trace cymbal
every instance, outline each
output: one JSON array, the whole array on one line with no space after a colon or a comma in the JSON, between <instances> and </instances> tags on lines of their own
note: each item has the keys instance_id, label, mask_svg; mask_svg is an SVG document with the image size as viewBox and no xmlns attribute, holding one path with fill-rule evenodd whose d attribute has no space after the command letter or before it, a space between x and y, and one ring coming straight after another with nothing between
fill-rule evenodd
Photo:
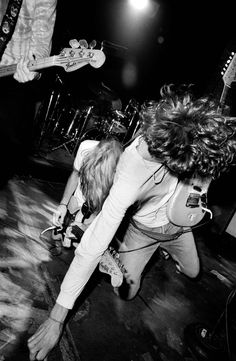
<instances>
[{"instance_id":1,"label":"cymbal","mask_svg":"<svg viewBox=\"0 0 236 361\"><path fill-rule=\"evenodd\" d=\"M111 101L115 100L115 99L119 98L119 97L115 91L111 89L106 85L102 82L98 84L93 84L89 85L89 89L97 96L102 100Z\"/></svg>"}]
</instances>

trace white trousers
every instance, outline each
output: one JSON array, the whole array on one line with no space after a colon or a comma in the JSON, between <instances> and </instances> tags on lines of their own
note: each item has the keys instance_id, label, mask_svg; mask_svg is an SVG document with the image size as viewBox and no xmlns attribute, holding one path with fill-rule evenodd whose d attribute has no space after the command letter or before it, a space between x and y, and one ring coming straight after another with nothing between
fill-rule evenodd
<instances>
[{"instance_id":1,"label":"white trousers","mask_svg":"<svg viewBox=\"0 0 236 361\"><path fill-rule=\"evenodd\" d=\"M165 249L171 256L176 263L178 269L183 273L189 277L194 278L198 275L200 266L199 265L199 259L192 231L181 234L177 239L169 241L159 242L151 246L133 252L121 253L124 251L130 251L153 243L155 240L145 235L131 223L130 223L128 227L123 240L119 247L120 259L127 272L127 276L126 280L129 285L129 291L126 298L131 299L135 297L140 287L142 273L150 259L158 247ZM169 234L173 234L178 232L180 228L170 223L160 227L151 229L151 230L156 237L156 233ZM145 233L145 230L150 231L150 228L146 228L142 225L138 224L139 229L140 227Z\"/></svg>"}]
</instances>

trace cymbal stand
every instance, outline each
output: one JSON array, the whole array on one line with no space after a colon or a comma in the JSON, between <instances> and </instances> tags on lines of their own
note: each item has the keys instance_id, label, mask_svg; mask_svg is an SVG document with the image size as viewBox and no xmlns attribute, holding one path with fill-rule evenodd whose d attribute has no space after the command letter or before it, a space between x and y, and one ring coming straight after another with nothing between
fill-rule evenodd
<instances>
[{"instance_id":1,"label":"cymbal stand","mask_svg":"<svg viewBox=\"0 0 236 361\"><path fill-rule=\"evenodd\" d=\"M44 118L43 125L40 132L37 143L37 148L40 149L42 141L48 129L49 124L51 119L53 119L57 107L61 96L61 92L54 88L51 92L47 105L46 112ZM57 84L63 85L63 83L60 77L56 73L56 78L55 82L57 86ZM41 117L44 106L44 102L43 102L40 107L38 113L39 111L39 115L37 115L37 117ZM58 94L55 93L59 92L58 93Z\"/></svg>"},{"instance_id":2,"label":"cymbal stand","mask_svg":"<svg viewBox=\"0 0 236 361\"><path fill-rule=\"evenodd\" d=\"M127 114L127 117L129 121L128 128L128 130L124 138L123 142L126 143L135 135L138 130L140 126L140 122L138 118L137 120L137 116L139 112L139 106L138 102L134 99L130 99L125 109L124 113ZM131 108L132 110L129 109Z\"/></svg>"},{"instance_id":3,"label":"cymbal stand","mask_svg":"<svg viewBox=\"0 0 236 361\"><path fill-rule=\"evenodd\" d=\"M77 130L72 138L55 147L52 148L51 151L52 152L56 150L61 148L65 148L65 149L71 156L74 155L81 140L81 137L83 133L86 128L88 121L89 115L91 114L92 108L95 106L91 105L86 112L85 120L84 121L80 130L77 129ZM68 147L68 145L74 142L76 141L76 143L74 146L72 152Z\"/></svg>"}]
</instances>

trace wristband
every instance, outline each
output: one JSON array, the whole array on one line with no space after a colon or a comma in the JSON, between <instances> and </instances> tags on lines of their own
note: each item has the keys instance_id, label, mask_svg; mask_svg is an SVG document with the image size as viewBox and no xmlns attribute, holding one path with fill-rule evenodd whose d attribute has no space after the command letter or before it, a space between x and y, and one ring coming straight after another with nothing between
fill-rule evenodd
<instances>
[{"instance_id":1,"label":"wristband","mask_svg":"<svg viewBox=\"0 0 236 361\"><path fill-rule=\"evenodd\" d=\"M57 320L50 316L49 315L49 319L50 319L60 324L63 324L63 322Z\"/></svg>"}]
</instances>

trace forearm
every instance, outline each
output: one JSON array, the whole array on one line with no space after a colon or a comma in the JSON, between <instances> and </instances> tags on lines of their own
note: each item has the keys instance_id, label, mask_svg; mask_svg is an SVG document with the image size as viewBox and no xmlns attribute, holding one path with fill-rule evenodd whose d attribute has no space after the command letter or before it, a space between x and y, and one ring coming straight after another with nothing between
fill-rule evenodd
<instances>
[{"instance_id":1,"label":"forearm","mask_svg":"<svg viewBox=\"0 0 236 361\"><path fill-rule=\"evenodd\" d=\"M63 204L67 206L69 202L71 197L75 191L78 185L79 178L78 173L76 170L73 170L71 174L68 179L63 195L61 199L60 204Z\"/></svg>"},{"instance_id":2,"label":"forearm","mask_svg":"<svg viewBox=\"0 0 236 361\"><path fill-rule=\"evenodd\" d=\"M61 290L56 301L61 306L68 309L72 309L76 300L82 292L84 288L90 277L98 264L102 253L102 250L100 256L90 256L88 257L77 254L74 258L66 274L61 286Z\"/></svg>"},{"instance_id":3,"label":"forearm","mask_svg":"<svg viewBox=\"0 0 236 361\"><path fill-rule=\"evenodd\" d=\"M61 323L64 323L65 320L69 311L70 310L66 308L57 303L56 302L51 312L49 317L53 318L52 319Z\"/></svg>"}]
</instances>

